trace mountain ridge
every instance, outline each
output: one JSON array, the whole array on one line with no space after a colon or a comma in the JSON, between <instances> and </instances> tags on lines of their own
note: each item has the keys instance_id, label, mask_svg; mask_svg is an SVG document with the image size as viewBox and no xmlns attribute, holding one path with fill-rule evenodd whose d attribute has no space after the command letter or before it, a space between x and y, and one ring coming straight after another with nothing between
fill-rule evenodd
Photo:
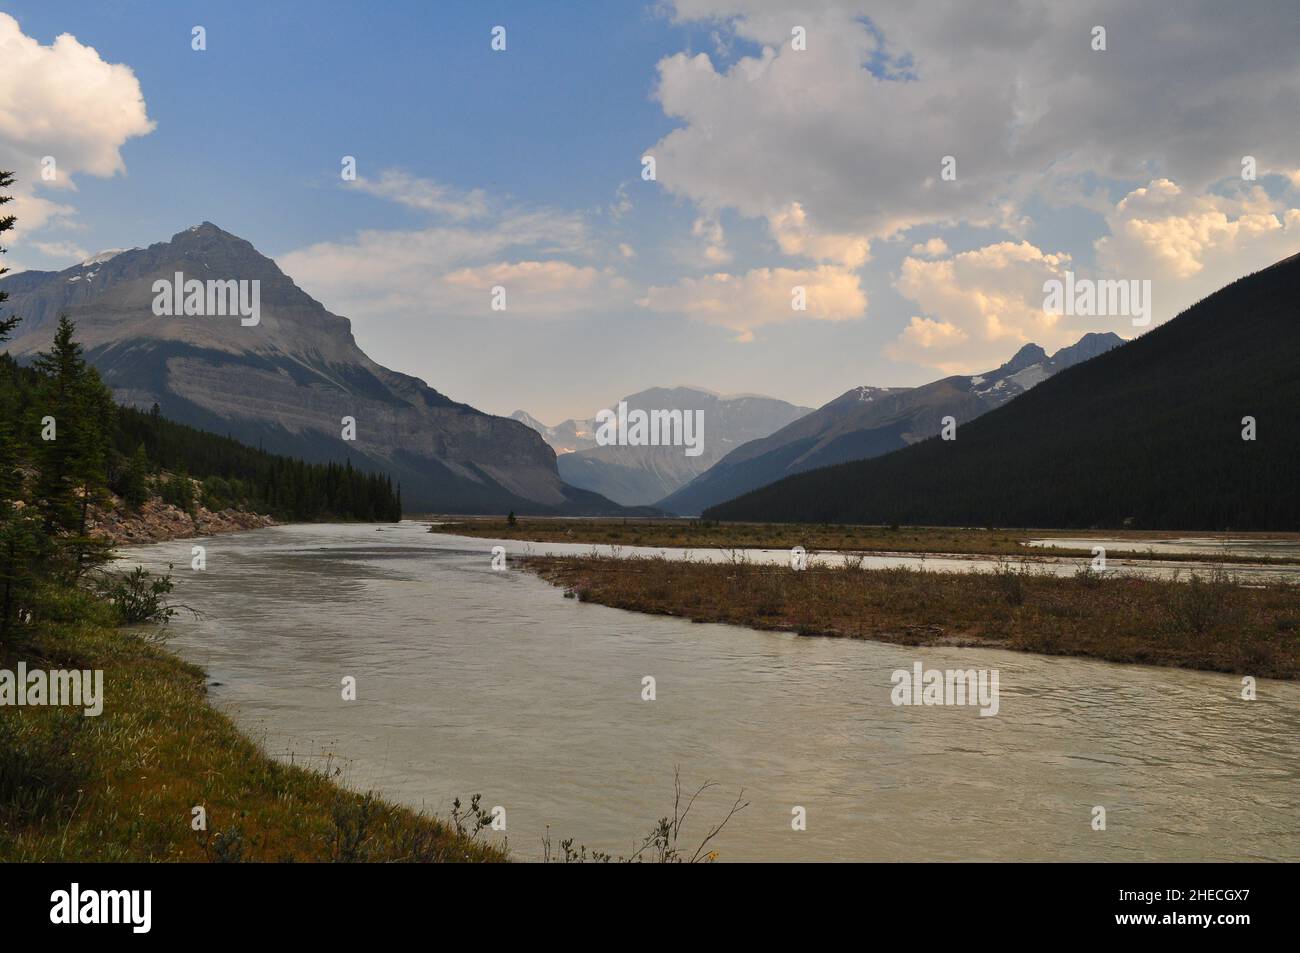
<instances>
[{"instance_id":1,"label":"mountain ridge","mask_svg":"<svg viewBox=\"0 0 1300 953\"><path fill-rule=\"evenodd\" d=\"M176 233L170 240L91 259L58 272L23 272L3 278L9 307L24 318L9 348L15 356L26 357L47 346L60 313L76 322L79 341L119 400L143 408L157 402L168 417L311 461L351 459L358 467L388 471L402 483L408 508L418 510L561 513L623 512L617 505L561 481L552 449L530 428L450 399L420 379L380 366L359 348L348 318L329 312L248 241L205 222ZM259 281L261 320L253 327L242 326L238 317L155 315L153 281L173 278L178 271L187 279ZM356 419L355 440L343 440L344 417Z\"/></svg>"},{"instance_id":2,"label":"mountain ridge","mask_svg":"<svg viewBox=\"0 0 1300 953\"><path fill-rule=\"evenodd\" d=\"M765 438L740 446L683 488L654 503L658 508L683 515L696 515L709 507L794 474L850 460L870 458L902 448L938 432L944 416L954 416L959 426L1019 395L1061 370L1125 342L1117 334L1093 332L1049 356L1038 344L1024 344L1004 365L980 375L953 375L916 387L855 387Z\"/></svg>"},{"instance_id":3,"label":"mountain ridge","mask_svg":"<svg viewBox=\"0 0 1300 953\"><path fill-rule=\"evenodd\" d=\"M702 387L651 387L616 400L607 408L615 411L621 402L632 409L698 411L703 424L703 439L699 456L686 456L680 446L598 446L596 439L597 424L595 418L580 420L570 419L550 428L522 410L511 416L537 429L557 452L558 472L568 484L597 492L623 505L650 505L694 479L735 447L777 429L811 411L779 399L755 394L722 395Z\"/></svg>"},{"instance_id":4,"label":"mountain ridge","mask_svg":"<svg viewBox=\"0 0 1300 953\"><path fill-rule=\"evenodd\" d=\"M1300 464L1300 329L1295 310L1300 294L1300 254L1237 280L1131 342L1061 372L1024 395L959 429L955 440L930 439L882 457L828 467L792 476L706 510L709 518L866 523L1197 530L1300 530L1300 496L1295 490Z\"/></svg>"}]
</instances>

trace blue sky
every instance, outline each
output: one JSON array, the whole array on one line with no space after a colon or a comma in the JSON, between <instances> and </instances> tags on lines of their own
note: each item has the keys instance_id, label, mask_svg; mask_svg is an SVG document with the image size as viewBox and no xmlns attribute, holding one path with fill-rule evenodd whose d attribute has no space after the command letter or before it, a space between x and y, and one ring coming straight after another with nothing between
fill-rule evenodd
<instances>
[{"instance_id":1,"label":"blue sky","mask_svg":"<svg viewBox=\"0 0 1300 953\"><path fill-rule=\"evenodd\" d=\"M375 359L493 413L523 408L547 422L584 416L644 387L694 384L725 392L762 392L815 407L853 386L910 384L996 366L1029 340L1054 350L1092 329L1135 333L1120 321L1044 319L1040 284L1063 270L1154 281L1159 320L1241 274L1300 249L1300 135L1276 113L1300 88L1292 5L1260 3L1246 23L1210 3L1126 5L1092 0L1068 7L1024 0L1015 16L977 15L955 0L905 5L839 0L803 5L772 0L668 0L651 3L290 2L177 3L40 1L0 6L17 21L18 63L45 62L0 80L0 102L15 118L0 134L0 162L24 175L45 153L64 157L61 188L28 174L18 188L20 229L6 258L13 268L63 268L100 249L150 244L205 219L249 240L333 311L351 318L358 341ZM488 289L500 283L511 297L506 313L488 310ZM789 305L792 286L809 288L811 307L798 314ZM1258 155L1259 178L1247 182L1237 173L1244 154ZM359 182L340 180L342 156L357 157ZM1090 48L1092 24L1107 24L1108 50ZM641 156L659 162L657 181L641 179ZM956 180L940 179L940 159L956 155ZM489 48L493 26L506 26L507 50ZM193 25L206 28L207 50L190 49ZM153 129L128 108L138 94ZM100 89L101 64L122 65ZM50 45L67 32L78 50Z\"/></svg>"},{"instance_id":2,"label":"blue sky","mask_svg":"<svg viewBox=\"0 0 1300 953\"><path fill-rule=\"evenodd\" d=\"M209 218L273 255L345 230L400 222L396 208L336 192L340 155L357 155L363 171L398 166L454 186L505 190L569 208L609 200L644 147L672 126L649 98L655 62L664 49L690 42L690 30L671 27L663 17L612 15L618 4L584 3L581 30L546 13L544 4L391 2L234 3L40 2L3 4L29 35L47 44L64 31L135 71L157 129L122 148L129 172L122 181L80 183L79 206L97 241L107 247L166 237L183 225ZM507 55L489 51L489 29L508 21ZM197 23L206 27L209 47L201 54L190 49L190 30Z\"/></svg>"}]
</instances>

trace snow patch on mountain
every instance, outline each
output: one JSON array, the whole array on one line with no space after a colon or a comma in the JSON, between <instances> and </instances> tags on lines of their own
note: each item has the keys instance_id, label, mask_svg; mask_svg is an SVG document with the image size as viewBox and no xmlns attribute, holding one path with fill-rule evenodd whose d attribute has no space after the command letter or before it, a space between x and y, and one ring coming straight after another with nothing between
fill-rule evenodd
<instances>
[{"instance_id":1,"label":"snow patch on mountain","mask_svg":"<svg viewBox=\"0 0 1300 953\"><path fill-rule=\"evenodd\" d=\"M125 252L139 250L138 246L133 248L117 248L101 251L81 262L79 267L89 267L93 265L97 265L110 260Z\"/></svg>"}]
</instances>

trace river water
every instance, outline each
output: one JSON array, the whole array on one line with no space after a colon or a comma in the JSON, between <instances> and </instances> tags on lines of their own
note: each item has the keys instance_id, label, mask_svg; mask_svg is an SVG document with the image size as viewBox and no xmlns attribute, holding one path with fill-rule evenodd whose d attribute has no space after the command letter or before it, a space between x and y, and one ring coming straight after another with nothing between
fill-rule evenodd
<instances>
[{"instance_id":1,"label":"river water","mask_svg":"<svg viewBox=\"0 0 1300 953\"><path fill-rule=\"evenodd\" d=\"M544 833L622 854L672 808L675 766L686 789L716 781L694 806L682 840L689 852L741 792L748 804L711 844L725 860L1300 860L1300 684L1260 679L1257 701L1242 701L1239 677L980 649L923 648L797 636L643 615L577 602L529 573L490 569L490 541L428 534L420 522L395 525L297 525L122 550L126 562L160 570L175 562L176 599L202 611L204 618L173 621L172 649L208 669L214 700L277 758L342 768L342 782L446 815L453 797L482 792L485 806L504 807L509 845L517 859L538 859ZM1000 709L992 718L969 706L894 706L890 674L917 662L927 669L997 669ZM192 544L206 546L207 571L189 569ZM358 699L343 701L340 682L354 676ZM655 678L656 700L642 701L643 677ZM1093 830L1094 807L1106 810L1106 830ZM804 808L807 830L791 829L795 808ZM534 551L592 548L533 545Z\"/></svg>"}]
</instances>

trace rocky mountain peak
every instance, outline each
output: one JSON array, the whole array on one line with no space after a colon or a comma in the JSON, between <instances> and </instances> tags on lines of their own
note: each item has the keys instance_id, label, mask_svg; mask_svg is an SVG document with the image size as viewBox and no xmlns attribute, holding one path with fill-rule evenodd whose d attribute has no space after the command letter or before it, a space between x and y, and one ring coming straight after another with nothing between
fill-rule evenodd
<instances>
[{"instance_id":1,"label":"rocky mountain peak","mask_svg":"<svg viewBox=\"0 0 1300 953\"><path fill-rule=\"evenodd\" d=\"M1079 341L1072 345L1060 349L1052 356L1052 360L1064 367L1087 360L1124 343L1125 339L1113 332L1093 332L1084 335Z\"/></svg>"},{"instance_id":2,"label":"rocky mountain peak","mask_svg":"<svg viewBox=\"0 0 1300 953\"><path fill-rule=\"evenodd\" d=\"M617 511L609 501L562 484L552 450L530 427L454 402L416 378L395 372L372 361L357 345L348 320L325 309L247 241L205 220L147 248L124 251L58 272L27 271L2 280L13 311L24 318L9 348L19 358L49 347L60 314L74 320L78 340L119 401L147 408L157 402L167 417L281 453L315 461L348 459L366 469L383 470L402 483L407 506L448 511ZM220 305L212 314L157 307L159 279L175 284L178 271L186 282L238 282L239 313ZM251 307L256 285L258 320L245 324L243 308ZM344 418L356 421L355 437L340 438Z\"/></svg>"},{"instance_id":3,"label":"rocky mountain peak","mask_svg":"<svg viewBox=\"0 0 1300 953\"><path fill-rule=\"evenodd\" d=\"M1028 367L1047 361L1049 357L1042 347L1032 342L1021 347L1011 359L998 370L1008 373L1015 373Z\"/></svg>"}]
</instances>

